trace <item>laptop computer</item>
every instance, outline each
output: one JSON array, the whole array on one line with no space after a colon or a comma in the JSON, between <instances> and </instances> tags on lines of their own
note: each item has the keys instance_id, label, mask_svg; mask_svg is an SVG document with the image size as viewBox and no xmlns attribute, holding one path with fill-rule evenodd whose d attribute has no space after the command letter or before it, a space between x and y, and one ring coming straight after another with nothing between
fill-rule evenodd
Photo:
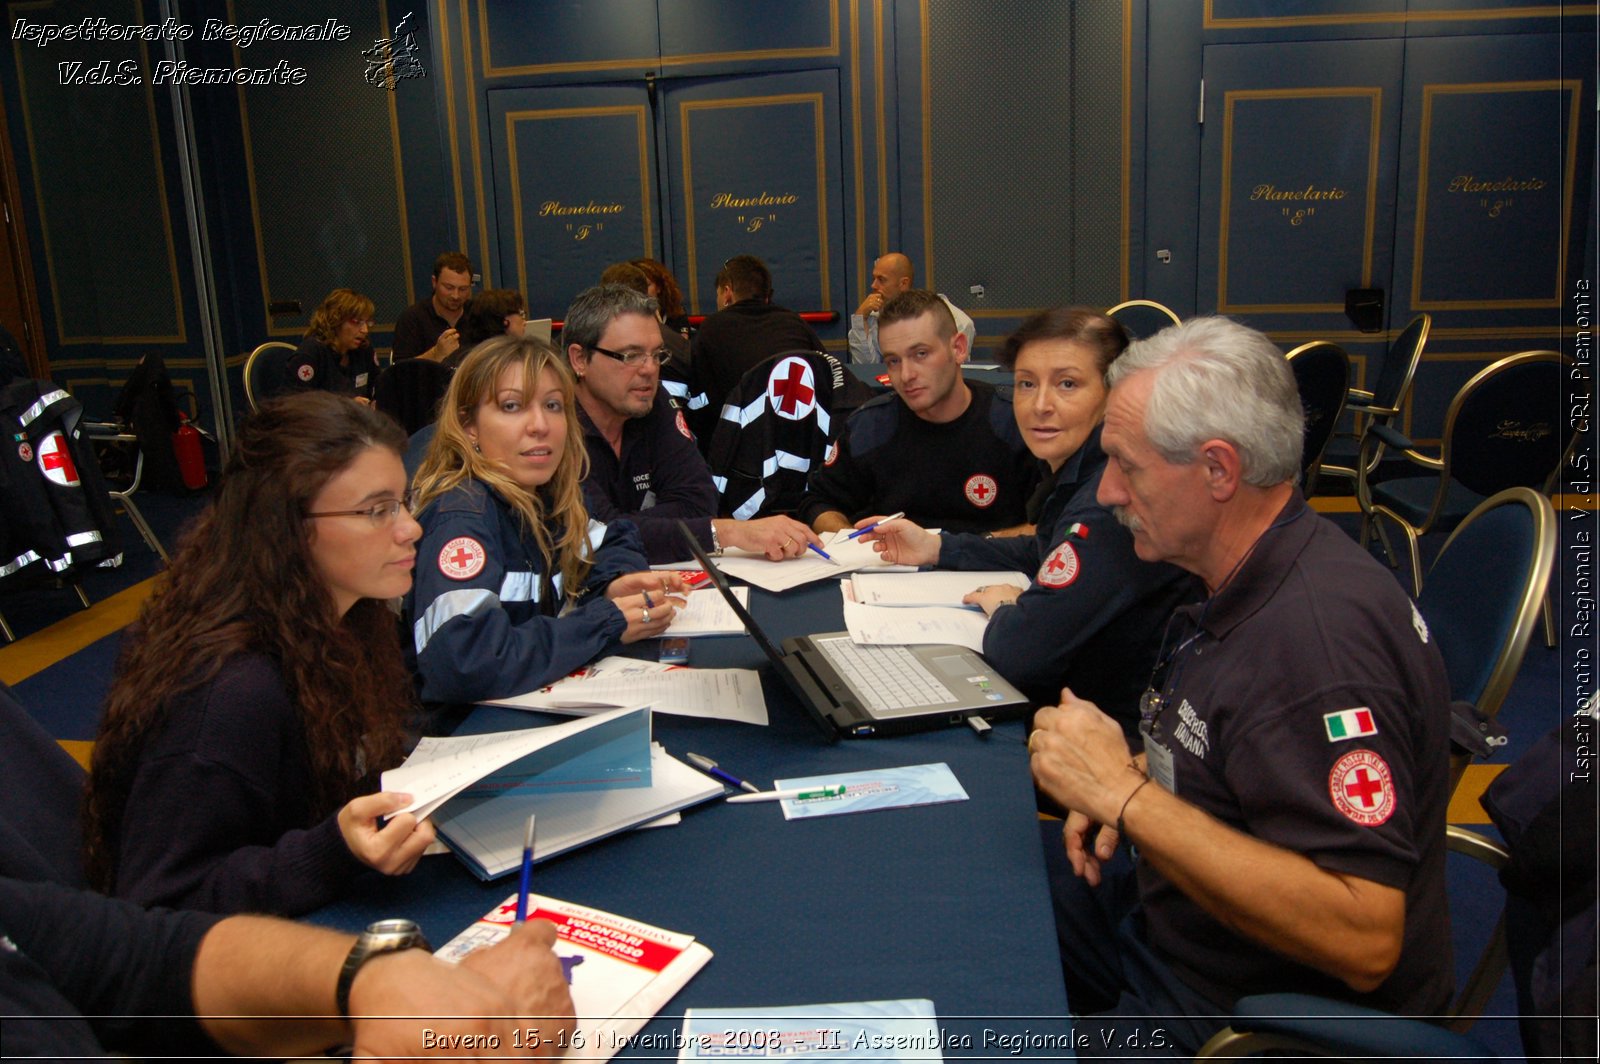
<instances>
[{"instance_id":1,"label":"laptop computer","mask_svg":"<svg viewBox=\"0 0 1600 1064\"><path fill-rule=\"evenodd\" d=\"M854 644L848 632L823 633L784 640L780 651L737 597L726 580L685 523L679 522L680 531L692 554L826 738L884 736L959 724L972 717L1019 716L1031 706L1026 697L997 673L974 650L954 645L883 646Z\"/></svg>"}]
</instances>

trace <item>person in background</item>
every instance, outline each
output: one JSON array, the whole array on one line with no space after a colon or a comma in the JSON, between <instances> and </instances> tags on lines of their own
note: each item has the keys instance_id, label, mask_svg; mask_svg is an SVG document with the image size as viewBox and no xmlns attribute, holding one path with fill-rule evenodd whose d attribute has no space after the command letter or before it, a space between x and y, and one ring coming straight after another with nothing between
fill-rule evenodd
<instances>
[{"instance_id":1,"label":"person in background","mask_svg":"<svg viewBox=\"0 0 1600 1064\"><path fill-rule=\"evenodd\" d=\"M684 307L681 289L677 281L665 265L656 259L646 257L631 260L632 264L644 272L649 282L648 294L658 302L660 316L668 328L688 338L690 323Z\"/></svg>"},{"instance_id":2,"label":"person in background","mask_svg":"<svg viewBox=\"0 0 1600 1064\"><path fill-rule=\"evenodd\" d=\"M416 584L403 605L421 696L426 703L455 704L507 697L541 688L614 646L660 635L671 621L684 589L682 574L648 572L636 527L626 520L603 524L590 520L581 489L586 457L575 405L573 378L557 354L541 340L503 336L479 344L458 367L441 407L434 436L414 480L418 517L423 527Z\"/></svg>"},{"instance_id":3,"label":"person in background","mask_svg":"<svg viewBox=\"0 0 1600 1064\"><path fill-rule=\"evenodd\" d=\"M371 402L377 375L376 358L369 339L375 306L371 299L350 289L338 288L329 293L314 313L306 333L286 368L285 387L288 392L325 391L366 402Z\"/></svg>"},{"instance_id":4,"label":"person in background","mask_svg":"<svg viewBox=\"0 0 1600 1064\"><path fill-rule=\"evenodd\" d=\"M393 353L395 362L417 357L441 362L455 351L460 341L458 326L472 293L475 270L470 260L462 252L445 252L435 260L430 281L430 296L402 310L395 323Z\"/></svg>"},{"instance_id":5,"label":"person in background","mask_svg":"<svg viewBox=\"0 0 1600 1064\"><path fill-rule=\"evenodd\" d=\"M377 792L377 773L402 761L411 691L390 603L409 590L419 528L408 513L401 430L378 410L321 392L271 400L244 423L213 502L196 522L121 648L94 751L85 808L86 853L90 885L138 903L224 912L305 913L336 899L367 866L391 875L410 872L433 837L432 825L401 812L409 796Z\"/></svg>"},{"instance_id":6,"label":"person in background","mask_svg":"<svg viewBox=\"0 0 1600 1064\"><path fill-rule=\"evenodd\" d=\"M452 368L457 367L474 346L499 335L522 336L527 322L525 303L521 293L506 289L488 289L476 296L460 318L460 343L454 352L443 361Z\"/></svg>"},{"instance_id":7,"label":"person in background","mask_svg":"<svg viewBox=\"0 0 1600 1064\"><path fill-rule=\"evenodd\" d=\"M975 586L962 601L982 608L989 617L982 648L985 659L1034 701L1052 702L1063 685L1104 707L1132 737L1137 734L1140 692L1156 660L1164 624L1174 608L1199 596L1192 578L1174 566L1138 560L1131 535L1095 497L1107 462L1099 443L1107 396L1106 374L1129 343L1122 326L1098 311L1080 306L1041 311L1024 321L997 352L997 361L1013 374L1013 411L1025 442L1040 463L1046 494L1028 519L1037 526L1033 536L992 537L971 533L936 535L907 520L890 521L866 536L889 562L969 570L1020 570L1032 577L1026 587L1003 584Z\"/></svg>"},{"instance_id":8,"label":"person in background","mask_svg":"<svg viewBox=\"0 0 1600 1064\"><path fill-rule=\"evenodd\" d=\"M890 252L874 261L870 291L852 315L847 339L850 361L857 363L882 363L884 359L878 338L878 316L888 300L915 287L914 267L909 257L899 252ZM969 354L973 351L976 340L976 329L972 318L940 294L950 312L958 330L966 339Z\"/></svg>"}]
</instances>

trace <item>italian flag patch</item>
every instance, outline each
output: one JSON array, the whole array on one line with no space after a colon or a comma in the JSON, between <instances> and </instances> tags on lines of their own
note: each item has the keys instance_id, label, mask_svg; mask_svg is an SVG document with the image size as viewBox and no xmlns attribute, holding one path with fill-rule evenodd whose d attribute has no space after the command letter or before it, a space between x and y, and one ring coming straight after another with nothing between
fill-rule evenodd
<instances>
[{"instance_id":1,"label":"italian flag patch","mask_svg":"<svg viewBox=\"0 0 1600 1064\"><path fill-rule=\"evenodd\" d=\"M1089 534L1088 528L1083 523L1073 523L1067 530L1068 536L1075 536L1081 539L1087 539Z\"/></svg>"},{"instance_id":2,"label":"italian flag patch","mask_svg":"<svg viewBox=\"0 0 1600 1064\"><path fill-rule=\"evenodd\" d=\"M1336 742L1375 735L1377 730L1374 718L1370 709L1366 707L1358 707L1323 715L1325 727L1329 742Z\"/></svg>"}]
</instances>

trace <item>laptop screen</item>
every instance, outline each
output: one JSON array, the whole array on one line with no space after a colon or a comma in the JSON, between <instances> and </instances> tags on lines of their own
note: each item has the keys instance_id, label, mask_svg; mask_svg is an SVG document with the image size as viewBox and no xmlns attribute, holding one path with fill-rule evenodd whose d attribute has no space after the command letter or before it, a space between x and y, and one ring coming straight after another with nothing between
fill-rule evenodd
<instances>
[{"instance_id":1,"label":"laptop screen","mask_svg":"<svg viewBox=\"0 0 1600 1064\"><path fill-rule=\"evenodd\" d=\"M810 698L794 677L785 661L785 656L773 643L733 591L727 580L701 546L697 537L684 521L678 519L677 524L684 541L698 564L700 564L723 598L745 626L748 632L772 663L777 672L812 719L832 741L838 739L837 730Z\"/></svg>"}]
</instances>

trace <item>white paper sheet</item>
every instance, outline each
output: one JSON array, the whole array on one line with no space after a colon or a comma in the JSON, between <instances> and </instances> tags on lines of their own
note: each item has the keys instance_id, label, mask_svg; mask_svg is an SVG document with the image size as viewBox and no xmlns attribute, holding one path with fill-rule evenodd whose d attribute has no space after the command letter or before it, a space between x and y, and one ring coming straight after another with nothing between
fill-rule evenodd
<instances>
[{"instance_id":1,"label":"white paper sheet","mask_svg":"<svg viewBox=\"0 0 1600 1064\"><path fill-rule=\"evenodd\" d=\"M692 591L686 598L686 605L678 611L673 621L664 633L664 637L695 637L745 634L745 627L731 607L715 587ZM732 589L739 602L748 609L750 589L741 587Z\"/></svg>"},{"instance_id":2,"label":"white paper sheet","mask_svg":"<svg viewBox=\"0 0 1600 1064\"><path fill-rule=\"evenodd\" d=\"M845 601L844 618L853 641L860 644L879 645L955 644L980 652L988 619L985 613L960 607L913 607L877 606Z\"/></svg>"},{"instance_id":3,"label":"white paper sheet","mask_svg":"<svg viewBox=\"0 0 1600 1064\"><path fill-rule=\"evenodd\" d=\"M908 607L937 606L963 607L962 597L981 586L1003 584L1027 588L1031 582L1027 576L1018 571L973 571L935 570L926 572L906 573L858 572L851 575L850 580L856 602L866 605Z\"/></svg>"},{"instance_id":4,"label":"white paper sheet","mask_svg":"<svg viewBox=\"0 0 1600 1064\"><path fill-rule=\"evenodd\" d=\"M836 578L862 568L884 571L913 572L915 567L891 566L884 562L871 544L860 539L847 540L848 530L841 530L823 536L825 547L832 560L824 559L811 550L801 557L775 562L757 556L725 554L717 563L718 568L727 575L773 592L780 592L818 580Z\"/></svg>"},{"instance_id":5,"label":"white paper sheet","mask_svg":"<svg viewBox=\"0 0 1600 1064\"><path fill-rule=\"evenodd\" d=\"M723 720L767 726L768 714L757 671L746 669L708 669L674 668L659 672L608 672L602 668L599 675L563 681L549 688L488 703L505 707L587 715L621 704L648 703L655 712Z\"/></svg>"}]
</instances>

